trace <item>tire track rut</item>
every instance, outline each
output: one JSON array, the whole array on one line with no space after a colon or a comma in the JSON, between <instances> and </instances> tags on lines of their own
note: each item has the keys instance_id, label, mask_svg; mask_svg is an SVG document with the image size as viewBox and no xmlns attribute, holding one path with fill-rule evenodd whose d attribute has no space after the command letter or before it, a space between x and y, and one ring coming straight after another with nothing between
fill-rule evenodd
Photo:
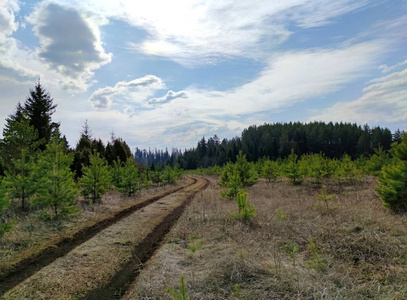
<instances>
[{"instance_id":1,"label":"tire track rut","mask_svg":"<svg viewBox=\"0 0 407 300\"><path fill-rule=\"evenodd\" d=\"M122 268L111 278L107 284L89 292L86 296L81 299L85 300L102 300L121 299L126 292L129 286L137 277L142 269L144 264L150 259L162 244L166 236L183 213L186 207L195 196L195 195L208 187L209 183L207 179L202 178L206 183L199 189L190 194L181 205L174 209L170 214L165 217L163 221L154 228L134 249L130 260L123 264Z\"/></svg>"},{"instance_id":2,"label":"tire track rut","mask_svg":"<svg viewBox=\"0 0 407 300\"><path fill-rule=\"evenodd\" d=\"M197 183L197 178L192 178L193 182L187 185L179 187L161 194L151 197L144 201L117 212L112 216L97 222L91 226L83 228L68 237L63 238L56 243L49 245L36 255L26 258L19 262L6 272L0 276L0 296L13 288L17 285L57 259L64 256L77 247L90 239L103 230L109 227L137 211L142 209L151 204L169 195L174 194L191 186Z\"/></svg>"}]
</instances>

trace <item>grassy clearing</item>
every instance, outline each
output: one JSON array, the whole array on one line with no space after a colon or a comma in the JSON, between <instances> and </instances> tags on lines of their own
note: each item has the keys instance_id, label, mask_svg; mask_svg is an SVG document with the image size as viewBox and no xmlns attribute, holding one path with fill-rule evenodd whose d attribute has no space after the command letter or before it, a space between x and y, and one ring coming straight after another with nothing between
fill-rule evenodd
<instances>
[{"instance_id":1,"label":"grassy clearing","mask_svg":"<svg viewBox=\"0 0 407 300\"><path fill-rule=\"evenodd\" d=\"M329 203L329 209L315 197L322 191L307 183L295 186L287 182L268 183L261 181L249 190L249 200L256 208L256 215L250 224L245 224L230 217L231 212L236 212L236 203L220 199L220 189L216 185L217 178L212 177L210 187L196 198L183 215L169 237L167 242L149 262L129 291L125 299L171 299L166 291L168 287L179 289L180 276L185 276L188 295L191 299L398 299L407 299L407 215L393 215L386 209L374 191L376 180L370 176L356 186L339 186L331 182L326 182L328 194L338 194ZM191 251L191 242L204 244L199 250Z\"/></svg>"},{"instance_id":2,"label":"grassy clearing","mask_svg":"<svg viewBox=\"0 0 407 300\"><path fill-rule=\"evenodd\" d=\"M173 209L181 205L185 200L197 187L202 186L202 181L174 194L169 195L150 205L136 212L104 230L86 242L42 269L5 294L3 299L74 299L84 297L88 292L106 284L124 265L128 263L133 254L134 247L140 243Z\"/></svg>"},{"instance_id":3,"label":"grassy clearing","mask_svg":"<svg viewBox=\"0 0 407 300\"><path fill-rule=\"evenodd\" d=\"M83 198L78 201L78 206L82 212L79 216L71 216L65 219L49 220L43 220L44 211L38 211L32 214L21 215L18 209L18 203L13 203L9 218L16 221L16 224L12 231L4 235L0 243L0 276L8 271L8 269L23 259L39 253L46 247L55 243L61 239L72 234L81 229L92 225L101 220L114 215L117 212L145 200L153 195L160 194L175 189L174 185L170 185L163 187L156 187L139 191L136 195L129 197L116 191L111 191L104 195L100 204L89 205ZM191 180L185 179L178 182L176 187L187 184Z\"/></svg>"}]
</instances>

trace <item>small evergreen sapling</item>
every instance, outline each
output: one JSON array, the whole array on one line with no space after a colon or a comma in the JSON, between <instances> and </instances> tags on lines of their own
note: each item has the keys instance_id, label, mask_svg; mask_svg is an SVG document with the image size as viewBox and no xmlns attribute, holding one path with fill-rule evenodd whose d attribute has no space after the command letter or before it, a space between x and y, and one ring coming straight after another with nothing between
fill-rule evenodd
<instances>
[{"instance_id":1,"label":"small evergreen sapling","mask_svg":"<svg viewBox=\"0 0 407 300\"><path fill-rule=\"evenodd\" d=\"M173 300L188 300L187 289L184 276L180 276L180 284L179 291L171 287L170 287L166 289L167 293L171 296Z\"/></svg>"},{"instance_id":2,"label":"small evergreen sapling","mask_svg":"<svg viewBox=\"0 0 407 300\"><path fill-rule=\"evenodd\" d=\"M110 189L110 185L111 181L109 170L105 160L100 157L99 153L95 153L90 156L90 165L83 168L83 176L79 182L82 189L82 194L87 198L91 197L93 203L100 201L101 197Z\"/></svg>"},{"instance_id":3,"label":"small evergreen sapling","mask_svg":"<svg viewBox=\"0 0 407 300\"><path fill-rule=\"evenodd\" d=\"M323 185L321 193L316 195L316 196L319 201L324 202L326 209L328 212L330 211L328 203L330 201L336 197L336 194L329 194L327 193L327 189L326 185Z\"/></svg>"},{"instance_id":4,"label":"small evergreen sapling","mask_svg":"<svg viewBox=\"0 0 407 300\"><path fill-rule=\"evenodd\" d=\"M248 203L248 195L245 189L240 189L236 197L236 201L238 205L238 214L233 214L233 216L241 218L245 221L246 221L250 220L253 215L255 214L255 210L253 205Z\"/></svg>"}]
</instances>

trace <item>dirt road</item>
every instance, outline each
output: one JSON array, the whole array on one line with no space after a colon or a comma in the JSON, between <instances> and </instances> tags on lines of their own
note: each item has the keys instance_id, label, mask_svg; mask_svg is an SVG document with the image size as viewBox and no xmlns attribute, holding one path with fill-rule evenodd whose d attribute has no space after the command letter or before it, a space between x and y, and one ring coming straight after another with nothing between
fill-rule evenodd
<instances>
[{"instance_id":1,"label":"dirt road","mask_svg":"<svg viewBox=\"0 0 407 300\"><path fill-rule=\"evenodd\" d=\"M74 299L78 298L93 299L110 299L119 298L124 292L128 283L133 281L144 263L149 259L174 223L182 213L188 202L200 191L206 188L207 180L198 177L193 184L170 194L145 204L145 205L125 214L109 225L104 225L104 229L92 234L88 239L53 261L4 294L5 299Z\"/></svg>"}]
</instances>

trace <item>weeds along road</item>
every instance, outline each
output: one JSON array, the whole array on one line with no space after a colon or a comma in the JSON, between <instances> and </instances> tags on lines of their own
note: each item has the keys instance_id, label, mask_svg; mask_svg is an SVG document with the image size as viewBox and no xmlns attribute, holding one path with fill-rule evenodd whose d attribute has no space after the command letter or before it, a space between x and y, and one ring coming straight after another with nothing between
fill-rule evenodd
<instances>
[{"instance_id":1,"label":"weeds along road","mask_svg":"<svg viewBox=\"0 0 407 300\"><path fill-rule=\"evenodd\" d=\"M190 200L199 192L207 187L208 181L202 178L195 178L193 183L176 191L161 197L154 197L143 206L136 208L112 221L93 231L79 242L69 249L61 250L59 257L55 257L52 262L45 264L40 260L33 264L42 265L40 270L30 271L32 276L22 280L25 276L20 275L19 283L15 279L11 289L3 295L3 299L71 299L75 298L94 299L115 299L124 292L127 284L135 278L143 263L149 259L173 224L179 217ZM5 292L6 283L12 284L12 277L8 277L0 283ZM20 274L24 274L23 267Z\"/></svg>"}]
</instances>

